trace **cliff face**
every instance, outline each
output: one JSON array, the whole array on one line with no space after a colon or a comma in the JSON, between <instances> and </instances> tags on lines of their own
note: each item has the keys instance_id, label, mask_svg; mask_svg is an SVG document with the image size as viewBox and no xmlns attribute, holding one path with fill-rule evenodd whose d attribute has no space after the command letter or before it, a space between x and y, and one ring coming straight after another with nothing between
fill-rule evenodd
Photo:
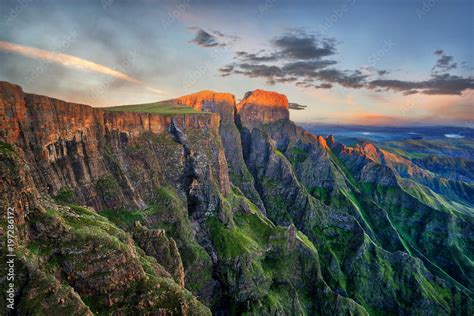
<instances>
[{"instance_id":1,"label":"cliff face","mask_svg":"<svg viewBox=\"0 0 474 316\"><path fill-rule=\"evenodd\" d=\"M171 101L178 103L179 104L190 106L199 111L219 113L221 121L227 122L234 121L234 111L236 103L235 96L229 93L221 93L208 90L207 90L180 97Z\"/></svg>"},{"instance_id":2,"label":"cliff face","mask_svg":"<svg viewBox=\"0 0 474 316\"><path fill-rule=\"evenodd\" d=\"M57 196L62 189L73 191L76 203L100 209L119 207L128 207L145 208L148 196L159 179L172 178L177 181L185 170L185 152L168 163L175 165L176 171L171 173L162 170L167 162L150 156L148 163L157 167L160 177L149 179L147 167L143 164L143 170L129 158L124 151L130 150L130 147L144 145L151 134L171 138L176 137L170 130L172 125L175 131L181 130L199 133L216 137L219 126L219 115L208 114L164 116L147 113L130 113L110 112L84 105L74 104L37 95L23 94L20 87L2 82L1 90L0 110L3 115L2 130L8 132L5 136L8 143L16 144L21 148L30 168L35 169L32 173L37 187L53 196ZM223 150L215 144L205 143L214 146L203 176L214 174L219 184L219 193L226 194L230 191L227 167ZM118 183L113 183L109 175L114 175ZM126 172L130 170L134 172L134 178Z\"/></svg>"},{"instance_id":3,"label":"cliff face","mask_svg":"<svg viewBox=\"0 0 474 316\"><path fill-rule=\"evenodd\" d=\"M471 294L472 221L467 212L461 216L454 209L447 211L426 201L427 187L408 188L406 176L425 178L426 174L395 155L368 144L353 148L343 146L330 137L314 136L290 122L286 96L257 89L249 94L237 105L232 94L205 91L167 101L171 104L189 106L204 113L162 115L154 113L110 111L25 93L17 86L0 82L0 157L2 210L14 205L18 234L16 249L19 262L17 312L21 313L70 314L114 313L123 314L209 314L211 308L215 313L269 315L280 314L363 315L368 313L411 314L470 314L473 309ZM454 185L442 187L463 201L468 200L462 188Z\"/></svg>"},{"instance_id":4,"label":"cliff face","mask_svg":"<svg viewBox=\"0 0 474 316\"><path fill-rule=\"evenodd\" d=\"M230 191L227 164L219 136L219 115L205 114L163 116L146 113L115 113L36 95L24 94L19 86L1 83L0 111L2 119L2 143L21 179L28 179L21 189L29 194L17 200L3 187L2 201L17 206L18 224L25 223L23 245L27 248L36 243L52 244L54 238L72 243L82 255L69 261L71 249L59 250L60 273L72 274L66 281L82 298L97 295L96 308L113 310L124 304L126 298L110 301L108 297L122 291L139 291L128 287L149 278L145 270L150 266L165 283L184 285L181 259L173 256L175 241L130 229L138 245L142 245L148 255L154 257L167 268L159 268L144 262L130 237L116 248L106 242L106 250L96 263L84 267L87 271L74 265L78 262L85 265L88 260L95 260L94 240L86 244L77 226L63 226L45 221L44 212L58 219L57 223L67 222L70 216L83 216L74 209L57 205L87 205L98 211L116 209L138 209L145 210L162 201L160 196L170 194L188 202L190 234L186 238L200 249L194 236L202 228L200 222L204 213L218 214L223 207L223 200ZM139 305L139 301L127 303L130 311L151 308L159 303L154 297L161 281L156 280L146 285L156 289L142 298L154 303L147 307ZM202 260L195 266L192 259L187 259L190 280L201 272L202 267L209 267L210 259ZM112 231L99 225L98 229L106 231L104 238L115 238L124 232L119 229ZM178 296L189 297L189 292L176 290L175 308L187 303ZM99 280L95 276L107 269L118 275ZM39 226L26 220L28 212L40 221L46 223ZM41 260L55 260L57 249L52 254L47 252ZM168 260L162 249L170 249ZM195 310L206 309L198 302ZM4 183L16 182L7 176ZM114 285L114 277L124 283ZM206 239L204 231L199 238ZM86 212L84 217L95 216ZM6 156L1 163L8 163Z\"/></svg>"},{"instance_id":5,"label":"cliff face","mask_svg":"<svg viewBox=\"0 0 474 316\"><path fill-rule=\"evenodd\" d=\"M243 158L243 152L240 133L236 124L237 106L235 96L228 93L222 93L210 91L202 91L197 93L185 96L172 100L174 102L178 104L190 106L198 110L218 113L220 117L220 121L219 134L224 146L226 159L228 163L230 176L232 183L238 187L244 194L248 198L264 212L266 211L260 197L254 187L254 181L250 174Z\"/></svg>"},{"instance_id":6,"label":"cliff face","mask_svg":"<svg viewBox=\"0 0 474 316\"><path fill-rule=\"evenodd\" d=\"M254 91L247 92L243 99L237 104L237 117L243 124L252 122L257 123L266 123L273 122L284 119L289 120L288 101L287 96L278 93L261 90L256 90Z\"/></svg>"}]
</instances>

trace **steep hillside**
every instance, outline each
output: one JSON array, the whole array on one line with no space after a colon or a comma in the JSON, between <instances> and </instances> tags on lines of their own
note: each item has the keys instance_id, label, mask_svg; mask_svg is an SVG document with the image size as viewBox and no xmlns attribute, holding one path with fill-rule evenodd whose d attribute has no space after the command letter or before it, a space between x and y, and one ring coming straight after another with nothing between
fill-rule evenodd
<instances>
[{"instance_id":1,"label":"steep hillside","mask_svg":"<svg viewBox=\"0 0 474 316\"><path fill-rule=\"evenodd\" d=\"M446 276L447 283L432 275L411 250L392 221L386 209L362 189L364 183L376 182L389 187L397 187L397 176L388 168L376 163L366 168L351 172L349 164L342 161L331 149L324 138L310 135L287 120L276 120L265 124L243 114L240 118L244 155L248 166L256 180L256 186L264 202L269 218L276 223L286 225L292 222L314 242L324 263L323 275L330 286L338 292L353 298L372 313L410 310L416 313L418 307L428 308L426 302L431 301L432 313L441 313L442 309L449 310L455 306L447 307L454 302L451 295L458 296L462 292L468 293L469 278L459 278L464 282L464 286ZM472 222L467 221L461 226L472 232ZM443 222L446 226L451 220L444 218ZM472 249L468 248L465 253L472 255ZM468 273L472 273L472 266L467 266ZM443 236L437 236L436 241L441 242ZM443 287L450 283L451 291ZM465 270L457 270L459 277ZM356 154L353 159L361 159ZM437 276L443 276L443 271Z\"/></svg>"},{"instance_id":2,"label":"steep hillside","mask_svg":"<svg viewBox=\"0 0 474 316\"><path fill-rule=\"evenodd\" d=\"M284 95L260 90L247 93L239 104L232 94L205 91L158 103L100 109L25 93L18 86L0 82L0 151L2 222L0 233L5 239L8 207L14 207L16 238L14 251L16 255L15 306L17 314L124 314L203 315L212 313L265 315L468 314L473 312L474 233L471 196L464 183L431 186L438 177L370 144L362 148L345 148L332 138L312 135L289 121L288 100ZM1 280L2 289L7 287L6 279Z\"/></svg>"}]
</instances>

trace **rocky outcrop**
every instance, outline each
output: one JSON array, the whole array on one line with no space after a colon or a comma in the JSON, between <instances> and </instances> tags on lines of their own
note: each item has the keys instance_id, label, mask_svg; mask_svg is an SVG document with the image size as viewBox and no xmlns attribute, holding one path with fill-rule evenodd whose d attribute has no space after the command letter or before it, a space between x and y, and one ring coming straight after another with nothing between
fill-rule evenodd
<instances>
[{"instance_id":1,"label":"rocky outcrop","mask_svg":"<svg viewBox=\"0 0 474 316\"><path fill-rule=\"evenodd\" d=\"M237 105L237 118L242 124L251 123L266 123L275 122L279 120L289 120L288 100L286 96L275 92L260 90L254 90L246 93L244 97Z\"/></svg>"},{"instance_id":2,"label":"rocky outcrop","mask_svg":"<svg viewBox=\"0 0 474 316\"><path fill-rule=\"evenodd\" d=\"M165 230L159 229L148 229L139 222L135 222L133 230L133 237L140 248L144 250L147 255L153 257L172 275L175 282L184 288L185 281L184 268L182 263L180 254L175 241L171 238L167 238Z\"/></svg>"},{"instance_id":3,"label":"rocky outcrop","mask_svg":"<svg viewBox=\"0 0 474 316\"><path fill-rule=\"evenodd\" d=\"M178 104L190 106L199 111L219 113L221 121L228 122L234 120L234 112L236 104L235 96L229 93L221 93L208 90L199 92L170 100Z\"/></svg>"},{"instance_id":4,"label":"rocky outcrop","mask_svg":"<svg viewBox=\"0 0 474 316\"><path fill-rule=\"evenodd\" d=\"M229 172L232 183L238 187L246 196L265 213L265 208L255 188L253 179L248 170L243 157L243 152L240 133L235 122L236 110L237 105L234 95L227 93L221 93L208 90L180 97L171 101L177 104L190 106L197 110L218 113L220 117L219 133L225 150L225 155L229 168Z\"/></svg>"}]
</instances>

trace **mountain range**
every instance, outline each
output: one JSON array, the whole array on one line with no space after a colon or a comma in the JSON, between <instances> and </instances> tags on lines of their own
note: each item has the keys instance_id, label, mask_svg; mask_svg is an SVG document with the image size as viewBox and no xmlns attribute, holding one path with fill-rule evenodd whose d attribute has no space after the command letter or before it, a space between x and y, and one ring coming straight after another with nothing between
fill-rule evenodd
<instances>
[{"instance_id":1,"label":"mountain range","mask_svg":"<svg viewBox=\"0 0 474 316\"><path fill-rule=\"evenodd\" d=\"M289 103L286 96L275 92L256 90L246 93L238 103L233 94L205 91L156 103L97 108L24 92L21 87L7 82L0 82L0 200L2 212L0 234L6 239L8 222L7 209L14 208L15 297L13 315L118 315L139 314L162 315L401 315L472 315L474 311L474 189L471 160L462 165L435 154L425 161L403 154L399 144L383 147L367 140L348 146L330 135L314 135L290 121ZM7 302L7 278L1 278L3 302ZM7 256L9 249L2 246L2 257ZM7 270L4 259L0 265Z\"/></svg>"}]
</instances>

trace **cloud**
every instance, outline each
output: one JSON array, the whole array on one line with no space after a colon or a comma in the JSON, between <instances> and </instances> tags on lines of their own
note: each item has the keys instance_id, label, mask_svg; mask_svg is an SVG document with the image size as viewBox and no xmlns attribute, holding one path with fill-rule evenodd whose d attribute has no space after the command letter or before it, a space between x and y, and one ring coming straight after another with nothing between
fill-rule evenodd
<instances>
[{"instance_id":1,"label":"cloud","mask_svg":"<svg viewBox=\"0 0 474 316\"><path fill-rule=\"evenodd\" d=\"M190 42L202 47L208 48L217 47L223 47L228 45L232 42L234 42L240 38L232 35L227 35L219 31L206 31L199 27L189 27L189 29L195 31L195 36Z\"/></svg>"},{"instance_id":2,"label":"cloud","mask_svg":"<svg viewBox=\"0 0 474 316\"><path fill-rule=\"evenodd\" d=\"M307 108L307 105L304 105L296 103L292 102L294 103L289 103L289 109L296 110L303 110Z\"/></svg>"},{"instance_id":3,"label":"cloud","mask_svg":"<svg viewBox=\"0 0 474 316\"><path fill-rule=\"evenodd\" d=\"M276 61L278 58L276 54L269 55L263 56L259 56L258 54L243 52L245 51L239 51L234 54L237 56L235 57L244 61L253 62L263 62Z\"/></svg>"},{"instance_id":4,"label":"cloud","mask_svg":"<svg viewBox=\"0 0 474 316\"><path fill-rule=\"evenodd\" d=\"M406 95L416 94L437 95L461 95L463 91L474 88L474 77L463 77L447 73L457 67L453 57L445 54L444 50L438 49L434 53L437 57L436 62L428 79L420 81L411 81L395 79L385 79L386 75L390 73L388 70L365 66L354 70L340 69L336 60L328 58L336 53L336 43L335 39L319 38L302 30L295 30L275 38L269 42L270 46L269 50L262 50L256 53L243 51L239 51L235 53L236 62L219 69L220 75L224 77L236 74L242 75L252 78L264 78L267 84L272 85L276 83L290 83L303 88L330 89L336 85L348 88L358 89L365 88L371 89L376 92L391 91L400 92Z\"/></svg>"},{"instance_id":5,"label":"cloud","mask_svg":"<svg viewBox=\"0 0 474 316\"><path fill-rule=\"evenodd\" d=\"M200 28L196 30L196 33L194 39L190 41L198 46L207 47L225 46L225 44L223 43L219 43L216 37L217 36L212 35L209 33Z\"/></svg>"},{"instance_id":6,"label":"cloud","mask_svg":"<svg viewBox=\"0 0 474 316\"><path fill-rule=\"evenodd\" d=\"M387 90L402 92L406 95L417 93L420 93L430 95L461 95L463 91L470 89L474 89L474 77L463 77L447 74L443 74L441 75L433 75L429 80L421 81L382 80L376 80L369 82L368 86L371 88L383 88Z\"/></svg>"},{"instance_id":7,"label":"cloud","mask_svg":"<svg viewBox=\"0 0 474 316\"><path fill-rule=\"evenodd\" d=\"M352 71L346 70L342 71L334 68L325 68L329 65L334 64L334 62L329 62L314 61L306 62L298 62L286 64L282 67L272 65L243 63L235 65L230 65L220 68L221 76L228 76L232 74L239 74L247 76L251 78L265 78L268 84L272 85L278 82L297 82L296 86L330 89L336 83L342 86L352 88L360 88L364 86L367 75L363 75L361 71ZM321 84L315 84L316 79Z\"/></svg>"},{"instance_id":8,"label":"cloud","mask_svg":"<svg viewBox=\"0 0 474 316\"><path fill-rule=\"evenodd\" d=\"M322 72L318 72L329 66L337 64L334 60L323 59L323 57L331 55L335 53L335 40L331 39L318 39L313 35L308 35L305 31L299 30L292 33L287 33L270 41L270 52L262 50L256 53L241 51L235 52L235 57L238 62L219 68L220 75L224 77L234 74L238 74L247 76L251 78L265 78L267 83L273 86L276 82L283 83L290 83L294 82L301 86L305 85L312 86L311 80L318 78L326 78L329 74ZM352 80L341 72L341 78L337 80L343 83ZM323 84L321 88L328 88L329 84Z\"/></svg>"},{"instance_id":9,"label":"cloud","mask_svg":"<svg viewBox=\"0 0 474 316\"><path fill-rule=\"evenodd\" d=\"M243 51L236 52L236 58L249 62L267 62L281 60L309 60L320 59L335 54L336 50L336 43L334 39L327 38L319 39L315 36L302 31L296 32L285 34L281 36L277 37L270 41L270 45L273 51L273 53L261 56L264 51L260 51L259 53L251 53Z\"/></svg>"},{"instance_id":10,"label":"cloud","mask_svg":"<svg viewBox=\"0 0 474 316\"><path fill-rule=\"evenodd\" d=\"M297 34L293 33L284 35L273 40L272 42L275 48L279 50L279 55L283 58L299 60L306 60L317 59L335 54L335 41L332 39L325 39L317 40L314 35L309 35L303 32L304 33Z\"/></svg>"},{"instance_id":11,"label":"cloud","mask_svg":"<svg viewBox=\"0 0 474 316\"><path fill-rule=\"evenodd\" d=\"M293 62L285 64L282 68L285 73L289 75L298 76L300 77L305 76L310 77L314 77L316 70L322 69L329 66L337 63L336 61L328 60L312 60L308 61L301 61Z\"/></svg>"},{"instance_id":12,"label":"cloud","mask_svg":"<svg viewBox=\"0 0 474 316\"><path fill-rule=\"evenodd\" d=\"M474 120L474 115L471 104L448 104L431 109L429 114L412 118L410 116L396 115L388 115L373 113L350 112L340 113L337 117L339 120L349 124L389 126L418 125L422 122L425 124L444 125L448 124L459 125L469 124L471 127Z\"/></svg>"},{"instance_id":13,"label":"cloud","mask_svg":"<svg viewBox=\"0 0 474 316\"><path fill-rule=\"evenodd\" d=\"M314 85L315 88L322 89L329 89L333 87L333 85L329 83L323 83L319 85Z\"/></svg>"},{"instance_id":14,"label":"cloud","mask_svg":"<svg viewBox=\"0 0 474 316\"><path fill-rule=\"evenodd\" d=\"M143 82L122 72L113 69L78 57L58 52L44 50L4 41L0 41L0 50L1 50L31 58L45 61L61 65L70 68L90 71L110 76L122 80L137 84L144 85L147 90L160 94L162 91L153 88L145 85Z\"/></svg>"},{"instance_id":15,"label":"cloud","mask_svg":"<svg viewBox=\"0 0 474 316\"><path fill-rule=\"evenodd\" d=\"M362 72L358 70L354 71L347 71L349 70L342 71L335 69L325 69L319 71L315 74L316 78L326 83L336 83L344 87L353 88L360 88L364 86L367 75L363 75Z\"/></svg>"},{"instance_id":16,"label":"cloud","mask_svg":"<svg viewBox=\"0 0 474 316\"><path fill-rule=\"evenodd\" d=\"M232 65L229 65L219 68L219 72L220 72L222 77L225 77L231 75L234 69L234 66Z\"/></svg>"},{"instance_id":17,"label":"cloud","mask_svg":"<svg viewBox=\"0 0 474 316\"><path fill-rule=\"evenodd\" d=\"M336 53L336 43L335 39L319 38L302 30L294 30L290 33L286 33L273 39L269 42L271 51L260 51L256 53L241 51L234 53L238 62L219 68L220 75L225 77L234 74L244 75L251 78L264 78L268 84L272 85L276 83L293 83L298 86L307 88L312 87L320 89L330 89L335 84L352 88L360 88L364 86L367 75L358 70L340 70L334 67L338 61L326 58ZM382 71L380 75L387 73L387 71Z\"/></svg>"},{"instance_id":18,"label":"cloud","mask_svg":"<svg viewBox=\"0 0 474 316\"><path fill-rule=\"evenodd\" d=\"M439 49L434 52L434 54L438 56L436 63L432 69L433 73L446 72L453 69L457 68L457 63L454 63L454 59L453 56L446 55L443 50Z\"/></svg>"},{"instance_id":19,"label":"cloud","mask_svg":"<svg viewBox=\"0 0 474 316\"><path fill-rule=\"evenodd\" d=\"M239 69L234 69L232 73L245 75L251 78L263 77L267 79L267 83L271 85L275 84L275 77L283 78L284 74L281 69L277 66L270 66L262 64L255 64L243 63L238 65Z\"/></svg>"}]
</instances>

